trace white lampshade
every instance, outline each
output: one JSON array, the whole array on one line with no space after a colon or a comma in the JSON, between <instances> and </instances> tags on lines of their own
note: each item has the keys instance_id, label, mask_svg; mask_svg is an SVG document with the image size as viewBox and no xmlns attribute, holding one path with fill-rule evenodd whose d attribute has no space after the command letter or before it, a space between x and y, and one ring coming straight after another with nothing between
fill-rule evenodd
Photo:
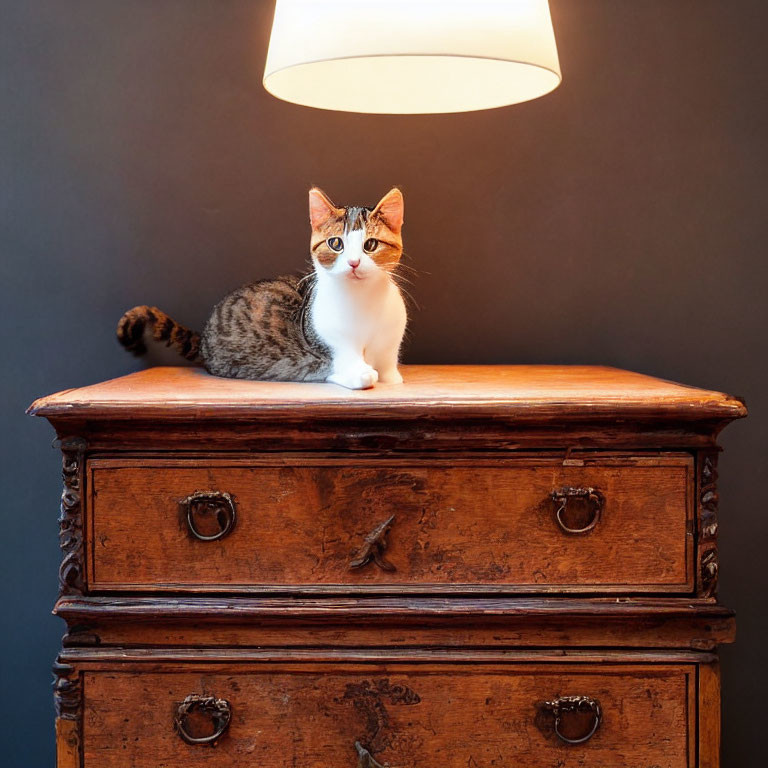
<instances>
[{"instance_id":1,"label":"white lampshade","mask_svg":"<svg viewBox=\"0 0 768 768\"><path fill-rule=\"evenodd\" d=\"M277 0L264 78L265 89L278 98L301 105L335 110L372 113L440 113L487 109L530 100L552 91L562 81L548 0Z\"/></svg>"}]
</instances>

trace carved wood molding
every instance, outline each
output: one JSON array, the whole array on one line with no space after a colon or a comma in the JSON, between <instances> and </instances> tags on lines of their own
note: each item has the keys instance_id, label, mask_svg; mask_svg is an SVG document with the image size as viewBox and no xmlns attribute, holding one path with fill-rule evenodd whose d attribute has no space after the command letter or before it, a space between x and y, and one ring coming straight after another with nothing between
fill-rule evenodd
<instances>
[{"instance_id":1,"label":"carved wood molding","mask_svg":"<svg viewBox=\"0 0 768 768\"><path fill-rule=\"evenodd\" d=\"M53 667L54 681L53 685L56 722L57 768L82 768L82 724L83 700L80 676L74 667L58 658Z\"/></svg>"},{"instance_id":2,"label":"carved wood molding","mask_svg":"<svg viewBox=\"0 0 768 768\"><path fill-rule=\"evenodd\" d=\"M715 597L717 589L719 564L717 543L718 525L718 501L717 482L718 476L717 465L718 455L716 451L699 452L698 460L698 536L699 589L701 597Z\"/></svg>"},{"instance_id":3,"label":"carved wood molding","mask_svg":"<svg viewBox=\"0 0 768 768\"><path fill-rule=\"evenodd\" d=\"M79 675L71 665L57 659L53 666L54 683L53 681L55 710L57 719L79 721L81 717L82 703L82 694Z\"/></svg>"},{"instance_id":4,"label":"carved wood molding","mask_svg":"<svg viewBox=\"0 0 768 768\"><path fill-rule=\"evenodd\" d=\"M62 561L59 568L59 586L61 595L78 595L84 592L84 556L83 517L84 467L85 441L78 438L71 438L61 441L63 488L61 500L59 523L59 540L62 553Z\"/></svg>"}]
</instances>

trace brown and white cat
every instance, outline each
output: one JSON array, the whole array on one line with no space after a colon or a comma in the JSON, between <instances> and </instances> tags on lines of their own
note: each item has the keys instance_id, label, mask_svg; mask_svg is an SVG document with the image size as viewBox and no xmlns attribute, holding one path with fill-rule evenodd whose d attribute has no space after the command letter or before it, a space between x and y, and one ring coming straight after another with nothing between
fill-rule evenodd
<instances>
[{"instance_id":1,"label":"brown and white cat","mask_svg":"<svg viewBox=\"0 0 768 768\"><path fill-rule=\"evenodd\" d=\"M144 352L144 330L151 327L154 338L174 346L189 360L200 360L209 372L222 377L282 381L329 381L351 389L367 389L378 383L401 383L397 360L407 320L405 305L394 276L402 255L403 197L399 189L390 190L375 207L337 207L321 190L314 188L309 191L312 272L303 277L282 277L242 286L215 306L201 336L182 326L155 307L139 306L127 311L120 320L116 331L121 344L138 355Z\"/></svg>"}]
</instances>

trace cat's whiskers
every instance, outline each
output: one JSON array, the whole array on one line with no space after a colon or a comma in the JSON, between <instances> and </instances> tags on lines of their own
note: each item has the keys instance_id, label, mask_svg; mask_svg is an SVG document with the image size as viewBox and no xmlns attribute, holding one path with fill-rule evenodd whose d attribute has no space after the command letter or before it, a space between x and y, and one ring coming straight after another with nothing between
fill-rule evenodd
<instances>
[{"instance_id":1,"label":"cat's whiskers","mask_svg":"<svg viewBox=\"0 0 768 768\"><path fill-rule=\"evenodd\" d=\"M406 284L410 287L413 283L409 280L396 272L389 272L393 282L397 287L403 297L414 307L419 310L421 309L419 305L406 286Z\"/></svg>"},{"instance_id":2,"label":"cat's whiskers","mask_svg":"<svg viewBox=\"0 0 768 768\"><path fill-rule=\"evenodd\" d=\"M314 271L310 271L298 280L297 286L302 286L305 282L311 285L316 285L317 277Z\"/></svg>"}]
</instances>

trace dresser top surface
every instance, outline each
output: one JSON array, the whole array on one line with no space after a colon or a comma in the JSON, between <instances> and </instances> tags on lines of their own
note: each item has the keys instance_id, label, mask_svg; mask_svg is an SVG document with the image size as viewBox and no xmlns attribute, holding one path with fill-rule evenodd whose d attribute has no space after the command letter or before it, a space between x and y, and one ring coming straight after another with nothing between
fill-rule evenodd
<instances>
[{"instance_id":1,"label":"dresser top surface","mask_svg":"<svg viewBox=\"0 0 768 768\"><path fill-rule=\"evenodd\" d=\"M35 401L27 412L38 416L55 417L132 418L145 416L155 418L191 415L198 417L241 417L288 414L302 418L319 417L470 414L527 417L641 415L648 417L694 419L734 419L747 415L743 401L726 394L692 387L609 367L520 365L516 366L402 366L403 385L378 385L371 390L351 391L333 384L262 382L217 378L196 367L156 367L82 388L66 390Z\"/></svg>"}]
</instances>

